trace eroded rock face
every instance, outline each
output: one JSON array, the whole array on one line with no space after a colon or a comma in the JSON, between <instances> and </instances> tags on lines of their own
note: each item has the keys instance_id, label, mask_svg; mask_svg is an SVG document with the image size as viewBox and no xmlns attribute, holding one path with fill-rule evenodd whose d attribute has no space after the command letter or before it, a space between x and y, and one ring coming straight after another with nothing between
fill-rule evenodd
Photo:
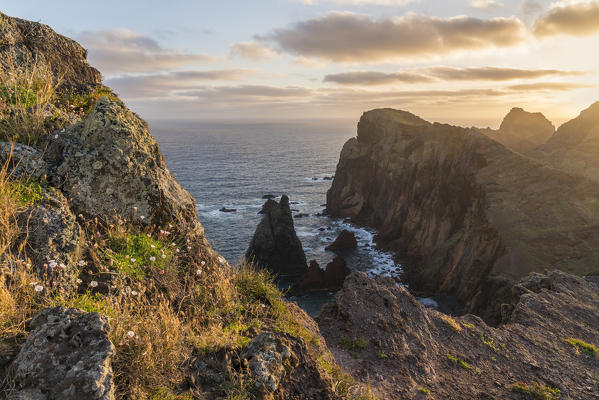
<instances>
[{"instance_id":1,"label":"eroded rock face","mask_svg":"<svg viewBox=\"0 0 599 400\"><path fill-rule=\"evenodd\" d=\"M114 352L114 348L107 335L109 328L107 319L95 313L87 313L77 309L56 307L42 310L31 321L31 332L12 365L12 369L17 389L10 399L68 400L79 399L114 400L112 377L111 358Z\"/></svg>"},{"instance_id":2,"label":"eroded rock face","mask_svg":"<svg viewBox=\"0 0 599 400\"><path fill-rule=\"evenodd\" d=\"M398 252L404 259L404 276L412 287L428 292L454 295L466 309L496 323L501 320L500 305L510 300L512 282L533 271L542 271L549 266L582 275L596 271L599 254L587 250L599 247L599 235L594 227L599 223L599 188L587 179L567 174L515 153L477 131L441 124L402 124L406 112L400 112L396 116L388 109L366 112L358 125L358 139L352 138L344 145L333 184L327 195L327 209L332 216L351 217L355 222L379 228L378 245Z\"/></svg>"},{"instance_id":3,"label":"eroded rock face","mask_svg":"<svg viewBox=\"0 0 599 400\"><path fill-rule=\"evenodd\" d=\"M331 291L335 291L341 288L345 279L351 272L347 266L345 260L340 257L335 257L331 262L327 264L323 271L315 260L311 260L307 271L300 279L298 283L291 288L289 294L293 296L301 296L309 292L320 291L324 290Z\"/></svg>"},{"instance_id":4,"label":"eroded rock face","mask_svg":"<svg viewBox=\"0 0 599 400\"><path fill-rule=\"evenodd\" d=\"M343 230L338 236L333 243L325 248L326 250L337 251L344 251L353 250L357 248L357 241L354 233L347 230Z\"/></svg>"},{"instance_id":5,"label":"eroded rock face","mask_svg":"<svg viewBox=\"0 0 599 400\"><path fill-rule=\"evenodd\" d=\"M587 109L582 111L578 117L562 125L545 145L541 146L539 151L534 155L550 162L557 167L573 173L582 175L599 182L599 102L596 102Z\"/></svg>"},{"instance_id":6,"label":"eroded rock face","mask_svg":"<svg viewBox=\"0 0 599 400\"><path fill-rule=\"evenodd\" d=\"M551 138L555 131L553 124L540 112L531 113L517 107L511 109L502 122L500 126L499 130L483 130L484 133L513 150L522 153L527 154L531 152Z\"/></svg>"},{"instance_id":7,"label":"eroded rock face","mask_svg":"<svg viewBox=\"0 0 599 400\"><path fill-rule=\"evenodd\" d=\"M246 259L254 262L258 265L284 275L297 275L306 270L307 264L302 245L295 231L288 197L283 195L279 204L269 198L262 209L264 215L256 230L246 254Z\"/></svg>"},{"instance_id":8,"label":"eroded rock face","mask_svg":"<svg viewBox=\"0 0 599 400\"><path fill-rule=\"evenodd\" d=\"M37 68L50 67L57 81L61 81L63 86L80 91L86 91L101 84L101 75L99 71L89 65L86 60L87 52L83 47L73 40L58 34L49 27L42 24L17 18L12 18L0 12L0 73L7 74Z\"/></svg>"},{"instance_id":9,"label":"eroded rock face","mask_svg":"<svg viewBox=\"0 0 599 400\"><path fill-rule=\"evenodd\" d=\"M161 227L171 223L180 227L198 224L194 198L179 185L167 168L156 142L149 132L146 123L120 103L102 97L95 105L93 110L84 122L70 126L49 143L47 158L50 162L58 165L52 175L53 184L61 189L72 200L71 207L76 213L91 218L107 218L114 214L143 224L153 223Z\"/></svg>"},{"instance_id":10,"label":"eroded rock face","mask_svg":"<svg viewBox=\"0 0 599 400\"><path fill-rule=\"evenodd\" d=\"M44 160L41 153L37 150L31 147L18 143L0 142L0 162L2 166L7 162L9 163L7 172L11 179L29 179L27 178L39 179L48 173L48 165Z\"/></svg>"},{"instance_id":11,"label":"eroded rock face","mask_svg":"<svg viewBox=\"0 0 599 400\"><path fill-rule=\"evenodd\" d=\"M343 289L336 295L333 303L325 306L317 319L322 333L338 362L358 380L371 386L380 399L411 399L423 398L419 388L430 390L429 399L522 399L521 394L514 391L512 385L522 382L531 386L535 383L560 390L563 398L593 399L598 387L599 364L596 356L583 354L564 340L573 337L596 345L599 323L599 288L581 278L559 271L524 279L515 290L519 294L509 319L501 328L488 327L480 318L470 315L452 318L423 306L403 287L390 278L371 279L361 272L354 272L346 279ZM545 282L540 285L531 282Z\"/></svg>"}]
</instances>

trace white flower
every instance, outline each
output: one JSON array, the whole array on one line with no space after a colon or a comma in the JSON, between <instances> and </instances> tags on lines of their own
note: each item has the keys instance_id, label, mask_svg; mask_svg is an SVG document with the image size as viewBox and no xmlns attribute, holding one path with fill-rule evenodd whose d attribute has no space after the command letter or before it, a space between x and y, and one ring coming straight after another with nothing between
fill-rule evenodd
<instances>
[{"instance_id":1,"label":"white flower","mask_svg":"<svg viewBox=\"0 0 599 400\"><path fill-rule=\"evenodd\" d=\"M78 266L82 267L86 265L87 264L86 261L82 260L81 259L78 263Z\"/></svg>"},{"instance_id":2,"label":"white flower","mask_svg":"<svg viewBox=\"0 0 599 400\"><path fill-rule=\"evenodd\" d=\"M94 280L92 280L89 285L89 286L93 287L97 287L98 286L98 282Z\"/></svg>"},{"instance_id":3,"label":"white flower","mask_svg":"<svg viewBox=\"0 0 599 400\"><path fill-rule=\"evenodd\" d=\"M136 206L135 207L134 205L133 209L136 213L138 209Z\"/></svg>"},{"instance_id":4,"label":"white flower","mask_svg":"<svg viewBox=\"0 0 599 400\"><path fill-rule=\"evenodd\" d=\"M146 237L151 238L151 235L149 233L145 235L148 236Z\"/></svg>"},{"instance_id":5,"label":"white flower","mask_svg":"<svg viewBox=\"0 0 599 400\"><path fill-rule=\"evenodd\" d=\"M132 291L131 292L132 297L133 296L137 296L138 294L138 292L134 290Z\"/></svg>"},{"instance_id":6,"label":"white flower","mask_svg":"<svg viewBox=\"0 0 599 400\"><path fill-rule=\"evenodd\" d=\"M56 260L50 260L49 265L50 268L55 268L57 265L58 264L54 261Z\"/></svg>"},{"instance_id":7,"label":"white flower","mask_svg":"<svg viewBox=\"0 0 599 400\"><path fill-rule=\"evenodd\" d=\"M152 256L148 259L152 262L153 262L157 259L153 256Z\"/></svg>"},{"instance_id":8,"label":"white flower","mask_svg":"<svg viewBox=\"0 0 599 400\"><path fill-rule=\"evenodd\" d=\"M167 257L165 256L167 255L163 254L160 256L164 259Z\"/></svg>"},{"instance_id":9,"label":"white flower","mask_svg":"<svg viewBox=\"0 0 599 400\"><path fill-rule=\"evenodd\" d=\"M56 139L58 139L58 134L57 134L53 137Z\"/></svg>"},{"instance_id":10,"label":"white flower","mask_svg":"<svg viewBox=\"0 0 599 400\"><path fill-rule=\"evenodd\" d=\"M59 132L63 133L67 130L64 128Z\"/></svg>"},{"instance_id":11,"label":"white flower","mask_svg":"<svg viewBox=\"0 0 599 400\"><path fill-rule=\"evenodd\" d=\"M82 280L80 279L78 279L76 280L77 284L81 284L82 282Z\"/></svg>"},{"instance_id":12,"label":"white flower","mask_svg":"<svg viewBox=\"0 0 599 400\"><path fill-rule=\"evenodd\" d=\"M150 246L151 248L155 248L156 246L152 244Z\"/></svg>"},{"instance_id":13,"label":"white flower","mask_svg":"<svg viewBox=\"0 0 599 400\"><path fill-rule=\"evenodd\" d=\"M38 284L38 282L31 282L30 285L34 286Z\"/></svg>"},{"instance_id":14,"label":"white flower","mask_svg":"<svg viewBox=\"0 0 599 400\"><path fill-rule=\"evenodd\" d=\"M187 246L187 249L188 251L191 250L191 246Z\"/></svg>"},{"instance_id":15,"label":"white flower","mask_svg":"<svg viewBox=\"0 0 599 400\"><path fill-rule=\"evenodd\" d=\"M35 292L39 292L43 291L43 286L39 285L36 285L34 288Z\"/></svg>"},{"instance_id":16,"label":"white flower","mask_svg":"<svg viewBox=\"0 0 599 400\"><path fill-rule=\"evenodd\" d=\"M265 308L265 305L261 303L260 306L263 308Z\"/></svg>"},{"instance_id":17,"label":"white flower","mask_svg":"<svg viewBox=\"0 0 599 400\"><path fill-rule=\"evenodd\" d=\"M163 232L167 235L170 235L170 232L168 231Z\"/></svg>"},{"instance_id":18,"label":"white flower","mask_svg":"<svg viewBox=\"0 0 599 400\"><path fill-rule=\"evenodd\" d=\"M202 272L202 270L201 269L197 269L196 271L196 275L200 275Z\"/></svg>"},{"instance_id":19,"label":"white flower","mask_svg":"<svg viewBox=\"0 0 599 400\"><path fill-rule=\"evenodd\" d=\"M135 263L136 261L136 259L134 258L132 258L130 259L132 263Z\"/></svg>"},{"instance_id":20,"label":"white flower","mask_svg":"<svg viewBox=\"0 0 599 400\"><path fill-rule=\"evenodd\" d=\"M138 218L140 218L142 220L146 217L142 215Z\"/></svg>"},{"instance_id":21,"label":"white flower","mask_svg":"<svg viewBox=\"0 0 599 400\"><path fill-rule=\"evenodd\" d=\"M128 331L127 334L127 335L129 338L133 338L137 335L134 334L136 333L132 331Z\"/></svg>"},{"instance_id":22,"label":"white flower","mask_svg":"<svg viewBox=\"0 0 599 400\"><path fill-rule=\"evenodd\" d=\"M161 229L160 232L162 234L166 233L165 232L165 231Z\"/></svg>"},{"instance_id":23,"label":"white flower","mask_svg":"<svg viewBox=\"0 0 599 400\"><path fill-rule=\"evenodd\" d=\"M225 260L221 255L220 257L219 255L218 260L221 264L225 262Z\"/></svg>"},{"instance_id":24,"label":"white flower","mask_svg":"<svg viewBox=\"0 0 599 400\"><path fill-rule=\"evenodd\" d=\"M207 263L205 261L201 261L201 265L203 266Z\"/></svg>"},{"instance_id":25,"label":"white flower","mask_svg":"<svg viewBox=\"0 0 599 400\"><path fill-rule=\"evenodd\" d=\"M63 269L66 268L66 265L62 263L60 265L59 263L59 268Z\"/></svg>"},{"instance_id":26,"label":"white flower","mask_svg":"<svg viewBox=\"0 0 599 400\"><path fill-rule=\"evenodd\" d=\"M180 251L180 250L178 247L175 251L177 252L175 253L179 253Z\"/></svg>"}]
</instances>

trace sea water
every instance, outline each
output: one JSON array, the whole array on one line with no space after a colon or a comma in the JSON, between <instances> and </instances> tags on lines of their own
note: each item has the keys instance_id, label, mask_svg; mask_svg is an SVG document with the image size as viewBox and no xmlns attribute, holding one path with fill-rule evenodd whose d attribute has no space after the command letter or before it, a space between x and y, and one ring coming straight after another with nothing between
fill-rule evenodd
<instances>
[{"instance_id":1,"label":"sea water","mask_svg":"<svg viewBox=\"0 0 599 400\"><path fill-rule=\"evenodd\" d=\"M336 121L314 122L258 123L254 122L230 123L187 121L154 121L150 126L152 133L158 141L168 167L183 187L193 195L197 203L198 217L214 247L232 264L237 264L242 260L261 217L258 212L265 201L262 196L268 194L278 196L285 194L289 196L293 215L308 214L301 218L294 218L295 228L308 260L314 259L323 267L334 258L335 253L324 250L344 228L353 231L358 241L358 249L345 257L350 269L361 270L372 276L384 275L398 278L402 268L395 262L392 254L377 250L374 246L375 231L355 226L342 220L316 215L324 211L327 191L331 185L331 180L325 179L334 175L342 145L357 132L355 124ZM332 298L333 293L314 293L294 300L311 315L317 315L323 304ZM218 211L224 207L238 210L230 213Z\"/></svg>"}]
</instances>

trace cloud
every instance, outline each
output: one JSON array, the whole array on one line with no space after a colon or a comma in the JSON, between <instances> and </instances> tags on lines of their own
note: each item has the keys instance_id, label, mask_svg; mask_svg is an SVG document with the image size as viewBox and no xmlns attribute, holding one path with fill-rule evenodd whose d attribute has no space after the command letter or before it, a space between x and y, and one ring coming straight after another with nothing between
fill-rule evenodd
<instances>
[{"instance_id":1,"label":"cloud","mask_svg":"<svg viewBox=\"0 0 599 400\"><path fill-rule=\"evenodd\" d=\"M292 86L286 87L280 87L261 85L242 85L238 86L208 86L191 90L182 91L178 93L180 96L194 97L204 101L212 101L221 103L254 101L261 102L277 102L282 100L289 101L296 99L304 99L313 94L313 90L308 88Z\"/></svg>"},{"instance_id":2,"label":"cloud","mask_svg":"<svg viewBox=\"0 0 599 400\"><path fill-rule=\"evenodd\" d=\"M382 85L400 82L407 83L424 83L434 81L434 79L430 77L416 73L408 72L404 72L386 73L370 71L371 72L359 71L350 72L326 75L323 81L344 85Z\"/></svg>"},{"instance_id":3,"label":"cloud","mask_svg":"<svg viewBox=\"0 0 599 400\"><path fill-rule=\"evenodd\" d=\"M232 56L236 56L247 59L253 61L259 61L276 57L278 53L257 43L249 42L242 42L233 44L230 51Z\"/></svg>"},{"instance_id":4,"label":"cloud","mask_svg":"<svg viewBox=\"0 0 599 400\"><path fill-rule=\"evenodd\" d=\"M495 8L503 6L503 5L504 4L499 1L495 0L470 0L470 3L471 7L479 9L486 9Z\"/></svg>"},{"instance_id":5,"label":"cloud","mask_svg":"<svg viewBox=\"0 0 599 400\"><path fill-rule=\"evenodd\" d=\"M99 69L103 74L112 75L130 72L143 72L168 69L191 63L217 62L219 58L206 54L197 54L180 52L163 48L152 38L127 29L117 29L113 30L87 31L78 34L76 39L89 49L89 62Z\"/></svg>"},{"instance_id":6,"label":"cloud","mask_svg":"<svg viewBox=\"0 0 599 400\"><path fill-rule=\"evenodd\" d=\"M436 77L446 80L454 80L473 81L477 80L500 81L519 79L532 79L547 76L571 76L584 75L586 72L578 71L566 71L551 69L524 69L496 67L476 67L458 68L452 67L441 66L437 67L432 67L427 69L428 73Z\"/></svg>"},{"instance_id":7,"label":"cloud","mask_svg":"<svg viewBox=\"0 0 599 400\"><path fill-rule=\"evenodd\" d=\"M591 35L599 31L599 1L571 2L563 2L554 3L547 12L539 17L534 23L533 28L534 34L538 37L545 37L559 35L584 36Z\"/></svg>"},{"instance_id":8,"label":"cloud","mask_svg":"<svg viewBox=\"0 0 599 400\"><path fill-rule=\"evenodd\" d=\"M542 82L538 83L534 83L514 85L508 87L509 90L520 91L565 91L597 87L597 85L593 84L574 83L556 82Z\"/></svg>"},{"instance_id":9,"label":"cloud","mask_svg":"<svg viewBox=\"0 0 599 400\"><path fill-rule=\"evenodd\" d=\"M410 14L393 19L374 19L367 16L345 12L331 12L324 16L299 22L289 27L276 30L265 36L258 36L259 40L274 42L282 51L301 56L325 59L337 62L368 62L410 57L439 56L463 50L479 50L487 48L514 46L525 41L525 32L523 23L515 17L505 18L481 19L464 16L445 18L412 15Z\"/></svg>"},{"instance_id":10,"label":"cloud","mask_svg":"<svg viewBox=\"0 0 599 400\"><path fill-rule=\"evenodd\" d=\"M313 5L319 3L327 2L331 2L336 4L349 5L373 5L396 6L404 6L415 2L420 0L327 0L302 0L303 4Z\"/></svg>"},{"instance_id":11,"label":"cloud","mask_svg":"<svg viewBox=\"0 0 599 400\"><path fill-rule=\"evenodd\" d=\"M187 90L194 87L197 87L199 82L212 81L237 81L254 74L256 72L249 70L229 69L227 70L199 71L180 71L168 73L156 74L137 75L133 76L129 75L111 78L106 80L106 84L115 90L121 96L127 98L136 98L159 97L167 96L177 90Z\"/></svg>"}]
</instances>

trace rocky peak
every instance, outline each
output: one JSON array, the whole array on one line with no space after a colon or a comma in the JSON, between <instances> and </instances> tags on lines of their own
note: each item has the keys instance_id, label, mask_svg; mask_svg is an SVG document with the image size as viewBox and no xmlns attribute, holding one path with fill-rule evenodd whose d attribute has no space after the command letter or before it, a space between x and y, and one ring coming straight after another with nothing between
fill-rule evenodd
<instances>
[{"instance_id":1,"label":"rocky peak","mask_svg":"<svg viewBox=\"0 0 599 400\"><path fill-rule=\"evenodd\" d=\"M36 68L49 68L58 82L62 83L63 87L78 91L87 91L91 88L101 85L101 75L99 71L89 65L86 60L87 52L83 47L73 40L58 34L46 25L13 17L0 13L0 73L5 74Z\"/></svg>"},{"instance_id":2,"label":"rocky peak","mask_svg":"<svg viewBox=\"0 0 599 400\"><path fill-rule=\"evenodd\" d=\"M429 122L409 112L400 110L396 110L388 108L378 109L370 111L364 113L361 118L358 124L358 133L357 138L360 143L376 143L382 139L391 132L402 127L409 128L429 126Z\"/></svg>"},{"instance_id":3,"label":"rocky peak","mask_svg":"<svg viewBox=\"0 0 599 400\"><path fill-rule=\"evenodd\" d=\"M555 127L541 112L530 113L519 107L513 107L503 120L498 131L490 130L483 130L484 133L513 150L522 153L529 153L542 144L549 140L555 131Z\"/></svg>"}]
</instances>

